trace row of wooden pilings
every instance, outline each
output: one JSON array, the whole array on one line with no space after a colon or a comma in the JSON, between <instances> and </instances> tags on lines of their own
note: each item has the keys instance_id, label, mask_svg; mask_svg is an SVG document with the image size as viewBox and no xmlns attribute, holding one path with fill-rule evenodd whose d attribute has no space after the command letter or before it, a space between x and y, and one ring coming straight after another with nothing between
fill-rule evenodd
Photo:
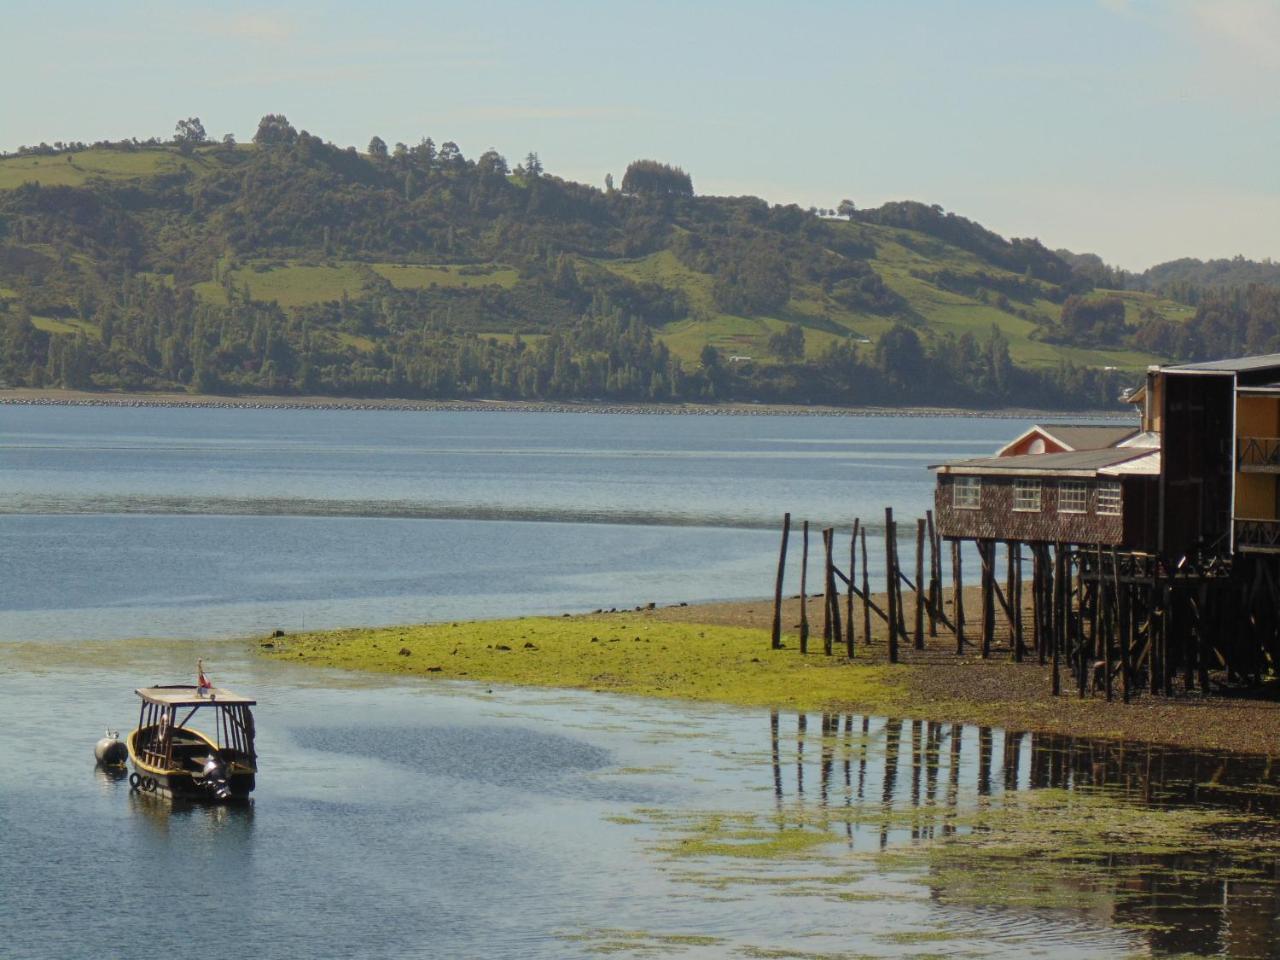
<instances>
[{"instance_id":1,"label":"row of wooden pilings","mask_svg":"<svg viewBox=\"0 0 1280 960\"><path fill-rule=\"evenodd\" d=\"M903 647L921 650L944 629L952 637L955 654L963 657L969 648L985 659L992 656L999 619L1005 624L1009 658L1018 663L1033 655L1041 665L1051 665L1052 693L1061 693L1065 682L1083 696L1094 691L1128 700L1139 688L1171 695L1176 670L1184 672L1186 689L1208 689L1205 629L1209 619L1212 581L1197 581L1198 593L1187 600L1186 582L1134 569L1135 557L1105 549L1071 544L984 540L973 541L979 560L979 615L973 640L968 637L964 595L963 540L940 537L931 511L915 522L914 570L905 569L899 551L899 530L891 508L886 508L883 531L885 588L879 599L871 594L867 524L855 518L849 543L847 572L836 565L836 529L822 528L822 653L832 655L840 646L847 658L855 658L860 629L862 646L872 643L872 617L884 623L889 662L898 662ZM783 589L792 524L790 514L785 514L777 569L771 637L772 648L781 649ZM800 595L809 598L809 523L805 521L801 532ZM809 654L811 634L807 599L800 602L799 650ZM944 542L951 556L950 605L944 600L943 569ZM1005 544L1004 577L998 567L998 544ZM1027 559L1032 566L1029 582L1022 573ZM1030 610L1024 602L1025 588L1030 588Z\"/></svg>"},{"instance_id":2,"label":"row of wooden pilings","mask_svg":"<svg viewBox=\"0 0 1280 960\"><path fill-rule=\"evenodd\" d=\"M849 545L848 573L835 564L836 535L834 527L821 530L823 545L823 607L822 636L823 652L829 656L842 643L847 657L854 658L856 648L855 597L861 601L862 643L871 644L873 614L887 625L889 661L898 662L900 644L911 644L917 649L925 649L925 635L937 637L940 623L957 637L957 651L962 653L964 643L961 562L958 542L953 542L953 617L944 612L940 539L934 525L932 511L916 522L915 578L904 573L899 555L897 526L891 508L886 508L884 531L886 583L883 608L871 595L866 524L855 518ZM782 610L783 590L791 528L791 514L785 513L776 580L771 642L773 649L782 648ZM808 520L802 523L799 643L801 653L809 653L810 628L807 606L810 527ZM904 584L914 596L912 624L909 629L903 593ZM841 592L837 580L844 586L844 614L841 610Z\"/></svg>"}]
</instances>

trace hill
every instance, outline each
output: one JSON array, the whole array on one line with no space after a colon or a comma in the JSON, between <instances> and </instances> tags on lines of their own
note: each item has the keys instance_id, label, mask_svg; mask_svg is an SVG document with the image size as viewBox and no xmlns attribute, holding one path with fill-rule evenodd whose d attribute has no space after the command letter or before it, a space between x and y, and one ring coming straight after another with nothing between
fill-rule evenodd
<instances>
[{"instance_id":1,"label":"hill","mask_svg":"<svg viewBox=\"0 0 1280 960\"><path fill-rule=\"evenodd\" d=\"M1032 240L1007 240L941 208L906 202L838 216L741 197L696 196L688 173L648 160L631 165L620 189L602 190L554 177L531 154L513 170L494 150L468 160L453 143L386 146L375 137L366 153L336 147L269 115L252 144L208 144L187 129L178 141L43 148L0 159L0 378L11 385L409 396L588 397L657 400L737 398L797 402L1098 405L1110 402L1134 371L1167 357L1200 308L1147 290L1107 290L1082 266Z\"/></svg>"}]
</instances>

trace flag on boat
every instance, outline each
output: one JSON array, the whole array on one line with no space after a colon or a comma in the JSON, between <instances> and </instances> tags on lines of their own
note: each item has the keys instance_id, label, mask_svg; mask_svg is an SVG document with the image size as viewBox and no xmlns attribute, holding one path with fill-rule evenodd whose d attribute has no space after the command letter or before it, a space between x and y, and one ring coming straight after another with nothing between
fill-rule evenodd
<instances>
[{"instance_id":1,"label":"flag on boat","mask_svg":"<svg viewBox=\"0 0 1280 960\"><path fill-rule=\"evenodd\" d=\"M198 677L197 681L198 693L202 696L211 690L212 685L204 673L202 659L197 659L197 666Z\"/></svg>"}]
</instances>

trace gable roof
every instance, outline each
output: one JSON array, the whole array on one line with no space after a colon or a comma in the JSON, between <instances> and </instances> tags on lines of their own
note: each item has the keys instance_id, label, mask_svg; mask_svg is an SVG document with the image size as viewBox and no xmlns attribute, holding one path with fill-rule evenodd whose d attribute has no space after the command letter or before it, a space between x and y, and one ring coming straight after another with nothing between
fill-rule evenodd
<instances>
[{"instance_id":1,"label":"gable roof","mask_svg":"<svg viewBox=\"0 0 1280 960\"><path fill-rule=\"evenodd\" d=\"M1137 434L1141 428L1135 424L1036 424L1000 448L995 455L1001 456L1035 434L1041 434L1069 452L1113 447ZM1037 454L1043 456L1052 454Z\"/></svg>"},{"instance_id":2,"label":"gable roof","mask_svg":"<svg viewBox=\"0 0 1280 960\"><path fill-rule=\"evenodd\" d=\"M981 458L947 463L933 466L940 474L1034 476L1093 477L1107 468L1113 468L1130 461L1149 456L1153 452L1150 448L1131 447L1098 449L1049 454L1027 454L1014 456Z\"/></svg>"},{"instance_id":3,"label":"gable roof","mask_svg":"<svg viewBox=\"0 0 1280 960\"><path fill-rule=\"evenodd\" d=\"M1194 363L1160 367L1159 369L1168 372L1219 372L1226 373L1255 371L1270 368L1280 369L1280 354L1261 355L1223 359Z\"/></svg>"}]
</instances>

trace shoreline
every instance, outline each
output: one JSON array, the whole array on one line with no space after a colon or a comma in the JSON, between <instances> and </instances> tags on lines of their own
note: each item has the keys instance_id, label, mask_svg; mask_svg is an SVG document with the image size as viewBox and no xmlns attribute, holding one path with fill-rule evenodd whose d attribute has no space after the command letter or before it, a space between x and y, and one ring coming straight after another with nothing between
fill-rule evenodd
<instances>
[{"instance_id":1,"label":"shoreline","mask_svg":"<svg viewBox=\"0 0 1280 960\"><path fill-rule=\"evenodd\" d=\"M898 664L888 664L883 625L874 620L870 645L862 640L860 605L855 607L858 639L853 660L846 659L842 642L831 657L822 654L822 597L809 598L809 655L801 656L795 630L801 609L798 597L783 602L783 650L769 649L772 599L669 606L571 615L309 632L257 640L258 652L274 659L325 667L437 679L563 688L805 712L851 712L1077 736L1088 739L1157 744L1267 756L1280 752L1280 701L1229 695L1138 696L1129 704L1095 695L1079 698L1064 670L1062 695L1051 695L1051 669L1031 658L1014 664L1000 634L991 658L983 661L974 650L957 657L952 637L941 627L922 652L903 644Z\"/></svg>"},{"instance_id":2,"label":"shoreline","mask_svg":"<svg viewBox=\"0 0 1280 960\"><path fill-rule=\"evenodd\" d=\"M972 409L948 407L850 407L779 404L731 401L720 404L678 403L634 403L593 400L540 401L494 400L429 400L311 396L248 395L223 396L165 392L106 392L37 388L0 388L0 406L112 406L146 408L362 410L413 412L482 412L571 413L599 415L644 415L878 417L944 417L998 419L1057 419L1071 417L1086 419L1130 420L1132 415L1126 410L1057 411L1027 408Z\"/></svg>"}]
</instances>

